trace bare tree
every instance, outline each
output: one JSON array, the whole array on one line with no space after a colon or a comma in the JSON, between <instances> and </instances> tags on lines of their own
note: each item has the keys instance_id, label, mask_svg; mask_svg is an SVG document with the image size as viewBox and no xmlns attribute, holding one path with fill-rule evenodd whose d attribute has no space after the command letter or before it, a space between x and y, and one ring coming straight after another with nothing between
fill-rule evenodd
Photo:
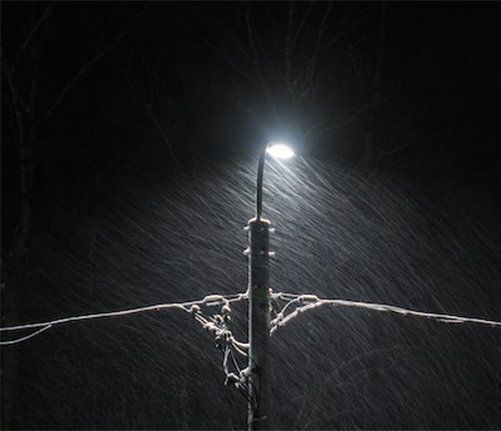
<instances>
[{"instance_id":1,"label":"bare tree","mask_svg":"<svg viewBox=\"0 0 501 431\"><path fill-rule=\"evenodd\" d=\"M46 66L49 30L57 6L53 2L44 4L37 3L31 4L21 3L11 4L2 12L13 14L16 7L21 23L20 28L24 30L21 42L16 46L13 40L2 40L1 57L3 93L5 97L3 101L4 115L11 130L4 132L9 141L2 143L14 149L16 168L18 175L18 212L15 217L17 221L14 236L9 242L2 241L3 263L6 268L4 273L6 280L2 282L3 290L3 319L14 322L17 305L21 302L27 274L27 262L34 217L34 187L36 183L37 161L39 154L43 150L40 135L44 127L70 95L72 90L87 72L117 46L129 31L130 27L111 35L109 25L89 54L76 70L69 71L67 80L58 90L50 101L40 97L41 91L46 84L41 70ZM16 363L13 352L4 355L3 351L3 371L8 370L8 379L4 373L2 396L2 417L4 426L9 426L12 420L11 413L12 391L16 373Z\"/></svg>"},{"instance_id":2,"label":"bare tree","mask_svg":"<svg viewBox=\"0 0 501 431\"><path fill-rule=\"evenodd\" d=\"M175 166L179 166L178 154L183 140L183 134L176 113L176 103L171 92L171 82L165 78L166 74L161 71L160 56L155 59L143 49L140 61L140 75L134 72L133 60L129 62L129 66L123 70L124 78L135 99L139 102L147 118L147 123L140 127L148 133L160 139L168 158L173 162Z\"/></svg>"},{"instance_id":3,"label":"bare tree","mask_svg":"<svg viewBox=\"0 0 501 431\"><path fill-rule=\"evenodd\" d=\"M259 119L260 124L270 124L264 118L272 118L273 122L282 121L293 127L296 138L305 143L327 138L340 129L351 126L362 117L366 117L382 104L387 102L395 95L383 89L384 50L386 33L386 18L384 5L379 16L376 8L365 8L347 13L334 2L297 2L291 1L286 3L282 21L276 22L271 32L266 29L272 25L263 21L267 18L265 8L244 2L240 10L239 24L234 31L214 22L209 24L217 31L229 36L226 40L235 46L226 48L242 54L242 59L240 63L220 45L203 38L203 43L220 57L235 72L237 77L254 86L260 96L258 108L249 103L242 104L248 112ZM365 89L351 95L352 105L334 117L324 105L326 97L322 93L327 68L336 63L352 67L354 73L346 88ZM378 42L374 48L377 61L362 64L361 57L356 55L357 41L361 29L377 16L378 23ZM372 151L372 145L368 139L367 152ZM234 100L241 99L240 95L235 95Z\"/></svg>"}]
</instances>

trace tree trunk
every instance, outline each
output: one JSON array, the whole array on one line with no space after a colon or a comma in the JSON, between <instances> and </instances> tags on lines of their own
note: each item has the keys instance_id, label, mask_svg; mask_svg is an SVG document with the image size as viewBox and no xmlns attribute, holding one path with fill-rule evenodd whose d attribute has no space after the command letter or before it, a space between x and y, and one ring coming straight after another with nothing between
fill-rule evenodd
<instances>
[{"instance_id":1,"label":"tree trunk","mask_svg":"<svg viewBox=\"0 0 501 431\"><path fill-rule=\"evenodd\" d=\"M31 234L32 222L32 193L34 165L29 143L19 141L18 145L19 151L19 170L20 206L18 224L6 275L6 285L3 294L3 325L9 325L17 323L18 306L22 301L27 273L27 262L29 242ZM2 377L1 388L1 417L2 429L9 429L15 427L15 405L17 394L19 368L17 351L15 347L8 347L1 350Z\"/></svg>"}]
</instances>

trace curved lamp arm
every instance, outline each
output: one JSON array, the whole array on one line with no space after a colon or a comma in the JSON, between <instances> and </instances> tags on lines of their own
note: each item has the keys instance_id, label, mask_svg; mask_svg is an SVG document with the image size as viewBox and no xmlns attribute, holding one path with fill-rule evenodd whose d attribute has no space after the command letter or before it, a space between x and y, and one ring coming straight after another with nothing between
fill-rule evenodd
<instances>
[{"instance_id":1,"label":"curved lamp arm","mask_svg":"<svg viewBox=\"0 0 501 431\"><path fill-rule=\"evenodd\" d=\"M261 219L262 211L263 182L264 167L267 149L269 144L266 144L261 151L259 155L258 161L258 165L256 189L256 220L258 221Z\"/></svg>"},{"instance_id":2,"label":"curved lamp arm","mask_svg":"<svg viewBox=\"0 0 501 431\"><path fill-rule=\"evenodd\" d=\"M283 143L271 141L263 146L259 155L258 164L256 196L256 219L258 222L261 218L262 212L263 179L265 162L267 151L274 157L283 159L287 159L293 156L294 152L288 146Z\"/></svg>"}]
</instances>

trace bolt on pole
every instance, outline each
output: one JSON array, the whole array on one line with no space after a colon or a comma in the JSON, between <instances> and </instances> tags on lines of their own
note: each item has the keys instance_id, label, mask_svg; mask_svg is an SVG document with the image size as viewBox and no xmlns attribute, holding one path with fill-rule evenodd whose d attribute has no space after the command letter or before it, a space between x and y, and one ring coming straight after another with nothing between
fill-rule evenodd
<instances>
[{"instance_id":1,"label":"bolt on pole","mask_svg":"<svg viewBox=\"0 0 501 431\"><path fill-rule=\"evenodd\" d=\"M248 410L248 431L259 430L264 430L268 428L268 413L267 409L268 399L267 368L266 364L269 335L270 311L269 268L269 221L257 217L249 221L248 227L249 237L249 264L248 268L249 276L248 280L249 284L248 290L249 298L249 322L248 333L249 345L248 368L250 372L248 382L249 399Z\"/></svg>"}]
</instances>

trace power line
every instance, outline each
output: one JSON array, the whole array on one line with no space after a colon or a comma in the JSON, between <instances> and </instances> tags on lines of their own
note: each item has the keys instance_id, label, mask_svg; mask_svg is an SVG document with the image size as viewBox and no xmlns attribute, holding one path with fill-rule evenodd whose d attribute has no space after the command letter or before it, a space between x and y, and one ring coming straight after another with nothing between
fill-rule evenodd
<instances>
[{"instance_id":1,"label":"power line","mask_svg":"<svg viewBox=\"0 0 501 431\"><path fill-rule=\"evenodd\" d=\"M5 332L42 328L31 334L12 340L4 341L0 341L0 346L16 344L29 339L55 326L80 321L123 316L154 311L159 311L167 309L179 309L198 316L201 306L215 306L220 305L228 307L230 303L239 301L248 298L244 292L239 294L223 295L215 294L206 296L200 300L178 303L165 303L136 308L129 309L110 312L97 313L73 316L50 321L27 324L5 327L0 327L0 333ZM207 330L211 331L210 321L198 319ZM244 343L235 342L239 345L244 345Z\"/></svg>"},{"instance_id":2,"label":"power line","mask_svg":"<svg viewBox=\"0 0 501 431\"><path fill-rule=\"evenodd\" d=\"M217 294L209 295L199 300L186 302L157 304L148 306L110 312L97 313L73 316L49 321L5 327L0 327L0 333L36 329L34 333L11 340L0 341L0 346L13 345L30 339L56 326L80 321L123 316L167 309L179 309L194 315L196 321L215 336L217 340L223 339L230 344L233 350L245 356L247 355L248 343L241 342L235 339L231 332L223 323L224 315L229 312L229 304L243 300L248 299L247 292L238 294L222 295ZM419 311L387 304L354 301L339 299L323 299L311 294L295 294L280 292L272 292L271 296L276 302L285 301L285 303L270 322L270 333L272 334L280 327L284 326L293 319L306 311L326 305L367 309L367 310L394 313L410 317L424 318L444 323L452 323L456 324L465 323L479 324L496 327L501 327L501 322L492 320ZM222 313L209 317L204 316L201 310L202 306L210 307L217 306L222 306Z\"/></svg>"},{"instance_id":3,"label":"power line","mask_svg":"<svg viewBox=\"0 0 501 431\"><path fill-rule=\"evenodd\" d=\"M27 340L38 335L52 327L52 325L48 325L46 326L45 326L33 333L23 337L12 340L6 341L0 341L0 346L3 345L10 345L22 342Z\"/></svg>"},{"instance_id":4,"label":"power line","mask_svg":"<svg viewBox=\"0 0 501 431\"><path fill-rule=\"evenodd\" d=\"M299 315L307 311L324 305L328 305L359 308L375 311L395 313L406 316L429 319L444 323L452 323L456 324L465 323L469 323L485 325L497 327L501 327L501 322L492 320L444 314L426 312L414 310L387 304L354 301L339 299L322 299L310 294L297 294L281 293L272 293L272 299L285 301L285 305L281 309L270 322L270 333L273 334L278 328L283 326Z\"/></svg>"}]
</instances>

